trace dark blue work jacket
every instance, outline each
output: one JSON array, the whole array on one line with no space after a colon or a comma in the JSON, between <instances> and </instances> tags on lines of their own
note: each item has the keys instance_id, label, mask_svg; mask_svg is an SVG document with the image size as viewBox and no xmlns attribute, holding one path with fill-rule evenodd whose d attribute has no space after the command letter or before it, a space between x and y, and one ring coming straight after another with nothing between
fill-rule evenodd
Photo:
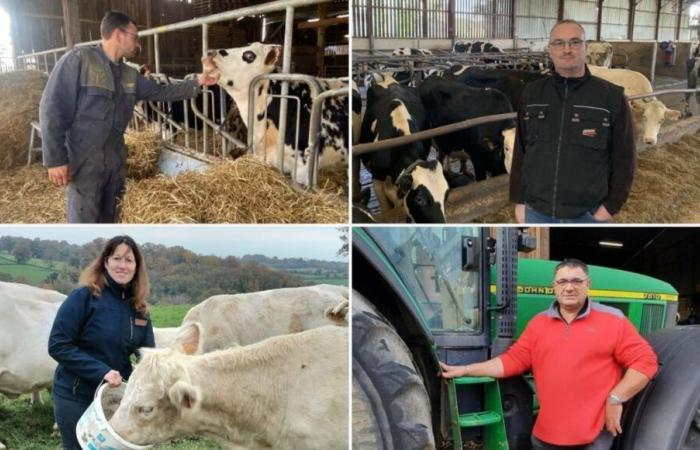
<instances>
[{"instance_id":1,"label":"dark blue work jacket","mask_svg":"<svg viewBox=\"0 0 700 450\"><path fill-rule=\"evenodd\" d=\"M137 70L123 63L116 64L107 57L100 45L73 49L60 58L50 75L40 103L40 124L42 132L42 149L44 165L49 168L68 164L72 183L79 188L93 188L103 182L105 174L116 174L122 179L126 174L126 153L123 140L123 134L132 116L135 103L140 100L176 101L192 98L200 92L196 79L170 85L161 85L140 75Z\"/></svg>"},{"instance_id":2,"label":"dark blue work jacket","mask_svg":"<svg viewBox=\"0 0 700 450\"><path fill-rule=\"evenodd\" d=\"M54 375L53 386L54 395L69 399L86 402L92 401L96 388L110 370L118 370L125 381L131 375L132 369L130 358L141 347L155 347L151 321L136 311L131 303L131 291L129 287L123 288L108 277L108 284L103 288L100 297L94 297L88 287L83 286L73 291L59 308L50 334L48 346L50 356L59 363Z\"/></svg>"}]
</instances>

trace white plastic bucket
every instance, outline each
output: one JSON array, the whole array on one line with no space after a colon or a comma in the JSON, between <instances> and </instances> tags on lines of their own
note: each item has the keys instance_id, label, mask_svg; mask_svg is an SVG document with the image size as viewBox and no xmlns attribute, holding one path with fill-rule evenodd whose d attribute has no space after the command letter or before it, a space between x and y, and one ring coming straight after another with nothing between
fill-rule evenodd
<instances>
[{"instance_id":1,"label":"white plastic bucket","mask_svg":"<svg viewBox=\"0 0 700 450\"><path fill-rule=\"evenodd\" d=\"M116 411L124 394L127 385L123 382L118 388L110 388L108 384L102 384L97 390L94 400L78 421L76 428L76 433L79 444L83 450L141 450L150 449L152 445L143 446L130 443L123 439L113 430L108 421Z\"/></svg>"}]
</instances>

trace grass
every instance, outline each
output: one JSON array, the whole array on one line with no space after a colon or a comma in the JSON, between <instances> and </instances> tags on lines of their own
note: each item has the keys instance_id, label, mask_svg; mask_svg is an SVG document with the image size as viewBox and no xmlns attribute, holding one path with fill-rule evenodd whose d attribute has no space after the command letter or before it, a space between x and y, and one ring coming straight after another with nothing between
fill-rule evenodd
<instances>
[{"instance_id":1,"label":"grass","mask_svg":"<svg viewBox=\"0 0 700 450\"><path fill-rule=\"evenodd\" d=\"M0 273L5 273L10 275L15 279L19 276L23 277L31 284L35 285L40 284L53 272L61 272L66 266L64 262L51 261L33 258L23 264L18 264L13 255L3 250L0 254ZM54 267L50 268L52 262Z\"/></svg>"},{"instance_id":2,"label":"grass","mask_svg":"<svg viewBox=\"0 0 700 450\"><path fill-rule=\"evenodd\" d=\"M309 274L293 273L297 276L306 282L310 285L315 284L325 284L340 285L347 286L349 283L347 278L341 277L329 277L322 275L313 275Z\"/></svg>"},{"instance_id":3,"label":"grass","mask_svg":"<svg viewBox=\"0 0 700 450\"><path fill-rule=\"evenodd\" d=\"M151 318L155 327L178 327L182 322L182 320L188 311L195 305L187 304L183 304L181 305L153 305L150 307L151 311Z\"/></svg>"}]
</instances>

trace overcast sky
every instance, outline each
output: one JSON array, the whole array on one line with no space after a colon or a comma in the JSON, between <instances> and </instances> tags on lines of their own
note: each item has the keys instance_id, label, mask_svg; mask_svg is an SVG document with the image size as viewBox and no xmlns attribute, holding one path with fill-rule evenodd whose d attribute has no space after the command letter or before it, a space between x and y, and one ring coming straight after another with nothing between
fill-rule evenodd
<instances>
[{"instance_id":1,"label":"overcast sky","mask_svg":"<svg viewBox=\"0 0 700 450\"><path fill-rule=\"evenodd\" d=\"M40 225L8 226L2 225L0 229L0 237L5 235L65 241L79 245L93 240L99 237L107 239L119 234L127 234L134 238L139 245L147 242L172 246L179 245L196 253L204 255L229 256L241 256L245 254L261 254L280 257L299 257L337 261L346 260L335 255L341 246L340 234L336 227L326 226L239 226L207 225L186 226L172 225L165 226L129 225L116 226L110 225L100 226Z\"/></svg>"}]
</instances>

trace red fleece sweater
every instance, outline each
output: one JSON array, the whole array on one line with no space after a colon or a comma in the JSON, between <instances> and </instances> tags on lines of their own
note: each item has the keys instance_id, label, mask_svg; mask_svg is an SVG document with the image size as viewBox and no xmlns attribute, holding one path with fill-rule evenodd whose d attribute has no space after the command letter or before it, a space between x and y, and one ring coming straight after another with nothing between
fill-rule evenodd
<instances>
[{"instance_id":1,"label":"red fleece sweater","mask_svg":"<svg viewBox=\"0 0 700 450\"><path fill-rule=\"evenodd\" d=\"M621 380L624 368L632 368L651 379L657 371L658 365L654 351L619 310L587 301L587 305L575 320L568 324L562 319L554 305L531 320L517 342L504 354L499 356L503 364L506 378L520 374L531 368L534 376L540 408L533 432L538 439L555 445L578 445L591 443L604 427L605 406L612 388Z\"/></svg>"}]
</instances>

